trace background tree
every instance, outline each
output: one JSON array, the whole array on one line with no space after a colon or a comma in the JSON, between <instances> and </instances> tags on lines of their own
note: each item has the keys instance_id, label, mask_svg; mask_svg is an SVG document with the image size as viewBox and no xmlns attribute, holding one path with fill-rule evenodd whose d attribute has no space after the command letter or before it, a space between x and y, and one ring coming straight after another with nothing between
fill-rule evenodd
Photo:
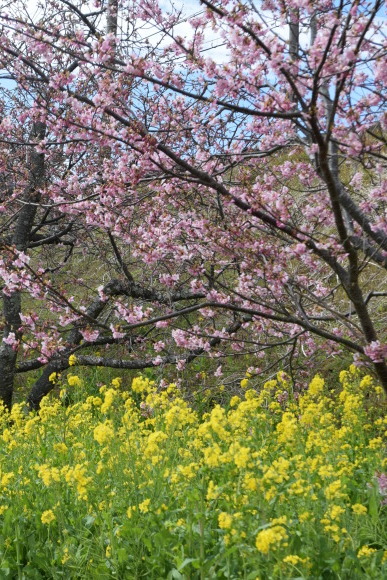
<instances>
[{"instance_id":1,"label":"background tree","mask_svg":"<svg viewBox=\"0 0 387 580\"><path fill-rule=\"evenodd\" d=\"M254 371L260 373L266 364L259 362L271 348L280 352L281 365L291 370L295 360L323 348L327 356L346 350L373 364L381 384L387 389L385 311L387 252L386 221L386 45L383 2L291 1L244 2L203 0L197 13L187 19L177 10L164 11L154 1L99 3L90 12L83 3L49 2L32 18L19 4L1 13L0 57L4 80L2 92L3 254L4 335L0 361L4 370L0 396L11 405L13 374L43 368L29 396L33 408L52 387L49 376L68 367L69 354L75 353L80 364L135 369L174 363L179 368L204 353L220 362L231 353L250 353ZM17 233L23 211L28 213L31 226L20 244ZM211 51L210 36L222 46L221 60ZM46 167L46 180L37 180L38 162ZM31 162L17 162L28 148ZM13 307L22 294L24 306Z\"/></svg>"}]
</instances>

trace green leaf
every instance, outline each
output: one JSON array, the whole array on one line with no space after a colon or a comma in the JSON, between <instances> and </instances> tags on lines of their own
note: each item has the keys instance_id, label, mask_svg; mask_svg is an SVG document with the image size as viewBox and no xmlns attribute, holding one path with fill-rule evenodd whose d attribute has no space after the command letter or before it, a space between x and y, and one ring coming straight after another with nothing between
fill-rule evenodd
<instances>
[{"instance_id":1,"label":"green leaf","mask_svg":"<svg viewBox=\"0 0 387 580\"><path fill-rule=\"evenodd\" d=\"M369 513L371 517L374 522L378 519L378 503L375 492L374 492L370 494L369 503L368 507Z\"/></svg>"},{"instance_id":2,"label":"green leaf","mask_svg":"<svg viewBox=\"0 0 387 580\"><path fill-rule=\"evenodd\" d=\"M88 515L84 518L84 522L85 526L89 528L90 527L93 525L96 519L96 517L91 515Z\"/></svg>"},{"instance_id":3,"label":"green leaf","mask_svg":"<svg viewBox=\"0 0 387 580\"><path fill-rule=\"evenodd\" d=\"M128 559L128 557L127 550L123 548L119 548L116 552L119 564L121 564L125 563Z\"/></svg>"},{"instance_id":4,"label":"green leaf","mask_svg":"<svg viewBox=\"0 0 387 580\"><path fill-rule=\"evenodd\" d=\"M256 570L252 572L247 576L246 575L246 580L256 580L257 576L259 576L259 572L260 571Z\"/></svg>"},{"instance_id":5,"label":"green leaf","mask_svg":"<svg viewBox=\"0 0 387 580\"><path fill-rule=\"evenodd\" d=\"M179 567L179 571L181 571L189 564L193 562L197 562L198 561L197 558L186 558Z\"/></svg>"}]
</instances>

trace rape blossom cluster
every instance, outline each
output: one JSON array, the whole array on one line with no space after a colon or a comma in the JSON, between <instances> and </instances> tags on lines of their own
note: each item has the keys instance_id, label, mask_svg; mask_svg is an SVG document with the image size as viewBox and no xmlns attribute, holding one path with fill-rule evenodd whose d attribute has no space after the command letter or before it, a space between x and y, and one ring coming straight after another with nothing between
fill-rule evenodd
<instances>
[{"instance_id":1,"label":"rape blossom cluster","mask_svg":"<svg viewBox=\"0 0 387 580\"><path fill-rule=\"evenodd\" d=\"M135 377L129 385L119 377L90 394L83 379L72 373L66 379L54 377L60 388L59 397L45 398L39 414L26 414L22 404L16 404L10 413L3 408L0 418L0 526L4 540L0 545L0 560L13 574L17 569L27 576L31 570L54 577L75 570L84 577L195 577L222 578L226 570L229 578L309 578L328 573L336 579L343 568L350 576L377 578L372 571L387 575L387 534L382 524L387 462L384 454L387 430L382 389L353 366L341 372L338 384L326 385L322 377L315 376L304 393L294 399L289 378L283 373L259 388L252 388L252 376L247 372L240 396L233 396L225 406L217 404L202 415L184 399L174 383L162 388L145 377ZM369 411L369 399L379 402L380 412Z\"/></svg>"}]
</instances>

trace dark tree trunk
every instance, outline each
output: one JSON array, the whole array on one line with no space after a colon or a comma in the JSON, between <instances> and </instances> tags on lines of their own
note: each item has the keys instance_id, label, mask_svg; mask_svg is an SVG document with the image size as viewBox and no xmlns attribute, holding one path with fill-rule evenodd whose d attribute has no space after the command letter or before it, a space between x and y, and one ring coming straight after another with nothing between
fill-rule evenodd
<instances>
[{"instance_id":1,"label":"dark tree trunk","mask_svg":"<svg viewBox=\"0 0 387 580\"><path fill-rule=\"evenodd\" d=\"M18 216L12 238L11 243L18 251L26 251L30 238L38 203L41 195L40 189L43 185L45 169L44 156L31 147L27 154L26 162L29 174L29 183L22 200L24 202ZM3 340L0 347L0 398L7 408L11 408L12 402L17 354L17 345L6 344ZM15 336L16 341L20 341L22 334L20 329L21 323L20 313L21 309L21 291L15 291L10 295L2 294L4 327L3 339L9 337L12 332ZM45 124L36 121L31 128L30 141L38 142L44 138L45 132Z\"/></svg>"}]
</instances>

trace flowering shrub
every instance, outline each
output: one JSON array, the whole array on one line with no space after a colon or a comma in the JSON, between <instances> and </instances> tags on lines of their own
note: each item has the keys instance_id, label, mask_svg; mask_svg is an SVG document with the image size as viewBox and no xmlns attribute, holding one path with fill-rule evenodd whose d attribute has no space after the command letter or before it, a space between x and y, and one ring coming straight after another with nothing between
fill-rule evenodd
<instances>
[{"instance_id":1,"label":"flowering shrub","mask_svg":"<svg viewBox=\"0 0 387 580\"><path fill-rule=\"evenodd\" d=\"M99 396L87 396L72 373L67 392L61 391L62 400L44 399L40 414L25 415L22 404L15 405L10 415L3 409L0 420L0 577L61 578L65 573L75 578L299 578L379 578L387 576L387 532L382 519L386 477L385 442L387 424L381 390L369 376L363 377L354 366L340 374L340 389L328 389L321 377L315 377L303 395L293 398L286 376L281 373L258 391L247 389L243 399L234 396L227 407L216 406L201 416L182 398L174 384L162 390L143 376L134 379L129 391L118 378L100 389ZM78 400L68 407L68 391L78 389ZM380 400L378 412L368 410L370 398Z\"/></svg>"}]
</instances>

